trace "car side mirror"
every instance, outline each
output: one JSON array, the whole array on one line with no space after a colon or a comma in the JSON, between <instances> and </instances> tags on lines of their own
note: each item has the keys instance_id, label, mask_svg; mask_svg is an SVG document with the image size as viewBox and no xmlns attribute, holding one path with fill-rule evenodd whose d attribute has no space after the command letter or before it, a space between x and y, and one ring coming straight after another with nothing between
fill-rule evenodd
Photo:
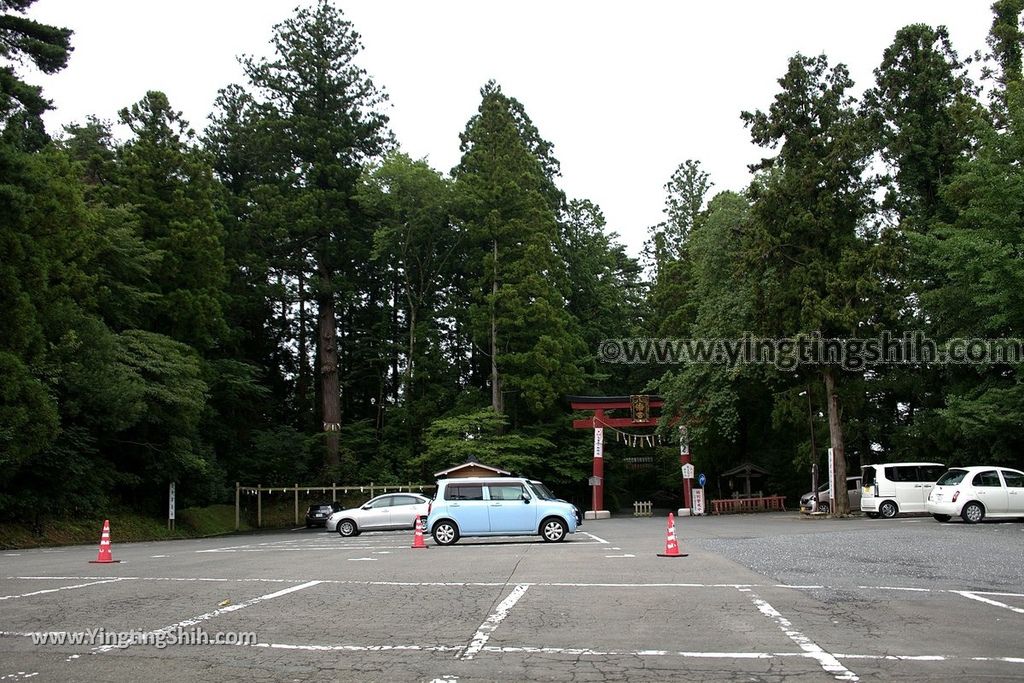
<instances>
[{"instance_id":1,"label":"car side mirror","mask_svg":"<svg viewBox=\"0 0 1024 683\"><path fill-rule=\"evenodd\" d=\"M530 503L531 499L532 498L528 495L530 494L522 493L521 497L524 503Z\"/></svg>"},{"instance_id":2,"label":"car side mirror","mask_svg":"<svg viewBox=\"0 0 1024 683\"><path fill-rule=\"evenodd\" d=\"M366 504L361 507L362 510L367 510L372 509L372 506L370 504Z\"/></svg>"}]
</instances>

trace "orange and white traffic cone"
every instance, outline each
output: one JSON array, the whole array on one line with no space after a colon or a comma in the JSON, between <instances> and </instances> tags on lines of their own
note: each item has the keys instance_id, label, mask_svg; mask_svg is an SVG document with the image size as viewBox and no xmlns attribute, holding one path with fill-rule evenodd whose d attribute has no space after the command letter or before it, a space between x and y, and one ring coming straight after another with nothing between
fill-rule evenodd
<instances>
[{"instance_id":1,"label":"orange and white traffic cone","mask_svg":"<svg viewBox=\"0 0 1024 683\"><path fill-rule=\"evenodd\" d=\"M657 554L658 557L686 557L688 554L680 552L678 543L676 538L675 529L674 515L670 512L668 516L665 552Z\"/></svg>"},{"instance_id":2,"label":"orange and white traffic cone","mask_svg":"<svg viewBox=\"0 0 1024 683\"><path fill-rule=\"evenodd\" d=\"M105 520L101 534L98 555L97 559L89 563L117 563L121 561L117 560L113 560L111 550L109 520Z\"/></svg>"},{"instance_id":3,"label":"orange and white traffic cone","mask_svg":"<svg viewBox=\"0 0 1024 683\"><path fill-rule=\"evenodd\" d=\"M415 518L414 527L415 525L414 542L411 547L414 549L426 549L429 547L425 544L424 539L423 530L421 522L421 516L417 515Z\"/></svg>"}]
</instances>

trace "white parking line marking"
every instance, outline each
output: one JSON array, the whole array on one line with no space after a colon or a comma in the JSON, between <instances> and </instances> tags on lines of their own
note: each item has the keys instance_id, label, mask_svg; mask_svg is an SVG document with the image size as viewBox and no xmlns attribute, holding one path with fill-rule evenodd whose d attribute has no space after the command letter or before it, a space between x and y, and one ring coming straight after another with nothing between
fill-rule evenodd
<instances>
[{"instance_id":1,"label":"white parking line marking","mask_svg":"<svg viewBox=\"0 0 1024 683\"><path fill-rule=\"evenodd\" d=\"M744 659L768 659L778 657L810 657L807 653L795 652L767 653L763 652L705 652L650 650L625 651L597 650L586 648L532 647L503 647L487 646L482 650L489 653L536 654L564 654L578 656L621 656L636 657L675 656L687 658Z\"/></svg>"},{"instance_id":2,"label":"white parking line marking","mask_svg":"<svg viewBox=\"0 0 1024 683\"><path fill-rule=\"evenodd\" d=\"M609 558L633 558L637 557L633 554L621 554L619 555L607 555L604 557Z\"/></svg>"},{"instance_id":3,"label":"white parking line marking","mask_svg":"<svg viewBox=\"0 0 1024 683\"><path fill-rule=\"evenodd\" d=\"M839 659L881 660L910 661L945 661L955 657L949 657L942 655L875 655L853 654L841 654L837 653L833 655Z\"/></svg>"},{"instance_id":4,"label":"white parking line marking","mask_svg":"<svg viewBox=\"0 0 1024 683\"><path fill-rule=\"evenodd\" d=\"M1024 658L1020 657L972 657L970 661L993 661L1011 663L1017 663L1024 664Z\"/></svg>"},{"instance_id":5,"label":"white parking line marking","mask_svg":"<svg viewBox=\"0 0 1024 683\"><path fill-rule=\"evenodd\" d=\"M142 640L146 642L155 642L153 638L175 632L180 628L185 628L227 613L233 612L242 609L294 592L308 588L323 582L314 580L251 599L234 605L230 605L210 612L193 617L147 633ZM109 645L93 648L94 652L101 653L116 649L123 649L128 646Z\"/></svg>"},{"instance_id":6,"label":"white parking line marking","mask_svg":"<svg viewBox=\"0 0 1024 683\"><path fill-rule=\"evenodd\" d=\"M591 533L587 532L580 532L589 537L602 544L608 544L609 542Z\"/></svg>"},{"instance_id":7,"label":"white parking line marking","mask_svg":"<svg viewBox=\"0 0 1024 683\"><path fill-rule=\"evenodd\" d=\"M1019 614L1024 614L1024 608L1015 607L998 601L983 597L980 595L967 591L952 591L955 593L967 598L991 605L1008 609Z\"/></svg>"},{"instance_id":8,"label":"white parking line marking","mask_svg":"<svg viewBox=\"0 0 1024 683\"><path fill-rule=\"evenodd\" d=\"M62 591L81 588L100 584L115 583L124 579L119 578L95 581L87 583L80 584L50 589L45 589L27 593L15 595L0 596L0 601L4 600L21 598Z\"/></svg>"},{"instance_id":9,"label":"white parking line marking","mask_svg":"<svg viewBox=\"0 0 1024 683\"><path fill-rule=\"evenodd\" d=\"M150 557L154 559L157 558L165 558L169 556L167 555L155 555L153 556Z\"/></svg>"},{"instance_id":10,"label":"white parking line marking","mask_svg":"<svg viewBox=\"0 0 1024 683\"><path fill-rule=\"evenodd\" d=\"M240 546L195 550L195 553L279 552L286 551L298 552L317 551L343 551L385 549L395 550L409 548L409 545L375 545L294 545L285 547L281 545L271 545L264 547ZM536 541L528 542L468 543L450 546L445 550L456 551L480 547L487 547L493 550L505 548L512 549L542 547L551 549L568 548L585 545L594 545L608 543L604 541L577 541L555 544Z\"/></svg>"},{"instance_id":11,"label":"white parking line marking","mask_svg":"<svg viewBox=\"0 0 1024 683\"><path fill-rule=\"evenodd\" d=\"M405 651L418 652L448 652L461 651L464 646L430 646L408 645L373 645L369 646L353 645L312 645L269 643L258 643L244 646L275 649L313 651L334 652L401 652Z\"/></svg>"},{"instance_id":12,"label":"white parking line marking","mask_svg":"<svg viewBox=\"0 0 1024 683\"><path fill-rule=\"evenodd\" d=\"M783 632L790 639L812 658L818 661L820 666L837 680L850 681L859 681L859 677L854 673L842 665L835 655L827 652L805 635L794 629L792 624L768 603L754 594L750 594L752 601L761 613L770 618Z\"/></svg>"},{"instance_id":13,"label":"white parking line marking","mask_svg":"<svg viewBox=\"0 0 1024 683\"><path fill-rule=\"evenodd\" d=\"M348 558L348 561L376 561L380 558L362 557L358 557L360 558Z\"/></svg>"},{"instance_id":14,"label":"white parking line marking","mask_svg":"<svg viewBox=\"0 0 1024 683\"><path fill-rule=\"evenodd\" d=\"M485 619L478 629L464 652L458 657L462 660L472 660L482 649L492 634L506 617L513 607L529 588L527 584L518 584L498 606L495 611Z\"/></svg>"}]
</instances>

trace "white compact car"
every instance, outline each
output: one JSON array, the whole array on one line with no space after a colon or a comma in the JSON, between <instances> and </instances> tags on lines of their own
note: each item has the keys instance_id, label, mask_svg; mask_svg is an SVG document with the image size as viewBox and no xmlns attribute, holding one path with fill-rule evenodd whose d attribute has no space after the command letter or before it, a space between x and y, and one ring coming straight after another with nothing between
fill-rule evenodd
<instances>
[{"instance_id":1,"label":"white compact car","mask_svg":"<svg viewBox=\"0 0 1024 683\"><path fill-rule=\"evenodd\" d=\"M976 523L987 517L996 518L1024 517L1024 472L1009 468L989 466L971 466L950 469L940 477L932 488L925 504L925 510L940 522L947 522L954 516L959 516L969 524Z\"/></svg>"},{"instance_id":2,"label":"white compact car","mask_svg":"<svg viewBox=\"0 0 1024 683\"><path fill-rule=\"evenodd\" d=\"M430 499L422 495L413 493L389 493L371 499L358 508L344 509L334 513L327 519L326 528L330 531L336 531L343 536L354 536L366 531L405 529L414 529L416 517L426 518L429 511Z\"/></svg>"}]
</instances>

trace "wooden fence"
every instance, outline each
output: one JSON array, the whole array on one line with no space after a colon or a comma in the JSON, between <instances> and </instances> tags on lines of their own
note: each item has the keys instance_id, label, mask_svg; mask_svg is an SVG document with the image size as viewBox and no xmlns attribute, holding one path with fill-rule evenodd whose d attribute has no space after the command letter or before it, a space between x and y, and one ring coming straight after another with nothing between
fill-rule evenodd
<instances>
[{"instance_id":1,"label":"wooden fence","mask_svg":"<svg viewBox=\"0 0 1024 683\"><path fill-rule=\"evenodd\" d=\"M304 491L307 496L310 492L331 493L330 501L336 501L339 492L346 496L349 492L366 494L368 499L385 493L412 492L430 494L436 489L436 484L423 484L385 485L372 483L361 485L338 485L333 483L329 486L308 486L295 484L291 486L257 486L242 485L236 481L235 504L235 518L236 530L240 529L241 495L251 495L256 497L257 511L257 529L263 525L262 504L263 493L272 494L276 492L281 494L292 493L294 498L294 521L297 526L304 515L300 516L299 494Z\"/></svg>"},{"instance_id":2,"label":"wooden fence","mask_svg":"<svg viewBox=\"0 0 1024 683\"><path fill-rule=\"evenodd\" d=\"M636 501L633 503L634 507L633 517L651 517L653 513L652 502L650 501Z\"/></svg>"},{"instance_id":3,"label":"wooden fence","mask_svg":"<svg viewBox=\"0 0 1024 683\"><path fill-rule=\"evenodd\" d=\"M712 514L744 513L770 511L785 511L785 496L768 496L766 497L744 498L716 499L711 501Z\"/></svg>"}]
</instances>

